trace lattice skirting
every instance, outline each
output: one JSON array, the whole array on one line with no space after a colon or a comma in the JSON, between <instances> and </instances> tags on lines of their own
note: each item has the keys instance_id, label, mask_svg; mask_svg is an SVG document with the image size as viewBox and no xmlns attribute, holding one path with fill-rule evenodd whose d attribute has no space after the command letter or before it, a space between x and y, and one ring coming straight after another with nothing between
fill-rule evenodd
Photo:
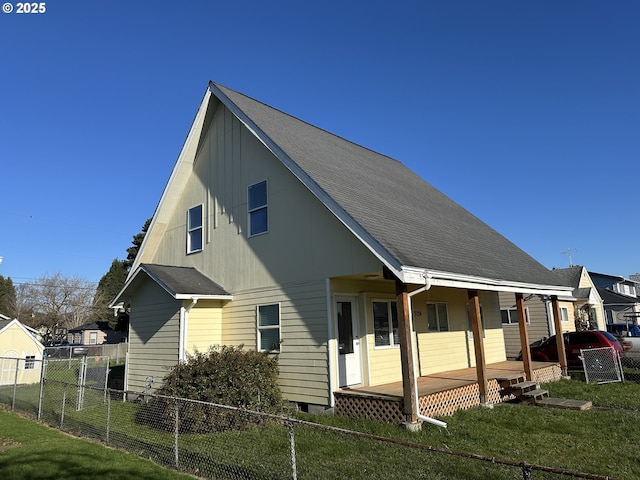
<instances>
[{"instance_id":1,"label":"lattice skirting","mask_svg":"<svg viewBox=\"0 0 640 480\"><path fill-rule=\"evenodd\" d=\"M552 365L547 367L534 370L533 375L533 381L540 383L546 383L560 380L562 377L562 373L560 365Z\"/></svg>"},{"instance_id":2,"label":"lattice skirting","mask_svg":"<svg viewBox=\"0 0 640 480\"><path fill-rule=\"evenodd\" d=\"M405 419L402 399L372 396L349 393L335 392L335 414L353 417L364 417L390 423L401 424ZM472 383L464 386L427 395L419 398L419 406L421 414L429 417L446 416L452 415L455 411L467 409L480 405L479 388L478 383ZM561 380L561 369L557 364L534 371L534 381L542 383ZM487 403L493 404L502 403L501 389L497 381L493 379L488 381Z\"/></svg>"},{"instance_id":3,"label":"lattice skirting","mask_svg":"<svg viewBox=\"0 0 640 480\"><path fill-rule=\"evenodd\" d=\"M403 412L403 400L387 398L366 396L362 396L351 394L344 394L340 392L335 392L335 403L334 410L336 414L356 418L365 418L382 421L388 423L398 424L402 423L405 419Z\"/></svg>"}]
</instances>

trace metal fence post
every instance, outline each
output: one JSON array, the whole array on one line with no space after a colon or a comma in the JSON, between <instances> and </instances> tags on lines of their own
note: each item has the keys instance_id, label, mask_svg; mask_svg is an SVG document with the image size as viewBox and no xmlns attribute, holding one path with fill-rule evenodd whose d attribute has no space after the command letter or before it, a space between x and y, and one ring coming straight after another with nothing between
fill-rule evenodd
<instances>
[{"instance_id":1,"label":"metal fence post","mask_svg":"<svg viewBox=\"0 0 640 480\"><path fill-rule=\"evenodd\" d=\"M291 419L288 423L289 434L290 448L291 457L292 479L297 480L297 470L296 461L295 444L294 425Z\"/></svg>"},{"instance_id":2,"label":"metal fence post","mask_svg":"<svg viewBox=\"0 0 640 480\"><path fill-rule=\"evenodd\" d=\"M63 390L62 405L61 412L60 425L60 429L63 429L64 418L66 401L67 385L65 382Z\"/></svg>"},{"instance_id":3,"label":"metal fence post","mask_svg":"<svg viewBox=\"0 0 640 480\"><path fill-rule=\"evenodd\" d=\"M13 394L12 399L11 410L14 410L15 404L15 400L17 392L17 385L19 369L19 360L17 357L15 360L15 372L14 377Z\"/></svg>"},{"instance_id":4,"label":"metal fence post","mask_svg":"<svg viewBox=\"0 0 640 480\"><path fill-rule=\"evenodd\" d=\"M110 438L110 411L111 403L110 399L111 399L110 389L107 389L107 394L106 398L107 404L106 427L106 437L105 442L108 446Z\"/></svg>"},{"instance_id":5,"label":"metal fence post","mask_svg":"<svg viewBox=\"0 0 640 480\"><path fill-rule=\"evenodd\" d=\"M40 421L42 417L42 411L44 392L44 387L46 372L46 358L43 358L41 362L41 369L40 388L38 404L38 413L37 417Z\"/></svg>"},{"instance_id":6,"label":"metal fence post","mask_svg":"<svg viewBox=\"0 0 640 480\"><path fill-rule=\"evenodd\" d=\"M174 425L174 447L175 467L178 471L179 469L179 411L178 398L175 398L174 403L175 418Z\"/></svg>"}]
</instances>

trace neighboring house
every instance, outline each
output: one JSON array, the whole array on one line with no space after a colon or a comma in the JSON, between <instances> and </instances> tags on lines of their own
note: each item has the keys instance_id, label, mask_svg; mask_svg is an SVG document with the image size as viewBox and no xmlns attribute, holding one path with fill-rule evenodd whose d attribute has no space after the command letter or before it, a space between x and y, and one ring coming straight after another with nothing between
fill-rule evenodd
<instances>
[{"instance_id":1,"label":"neighboring house","mask_svg":"<svg viewBox=\"0 0 640 480\"><path fill-rule=\"evenodd\" d=\"M40 382L41 364L43 357L44 346L36 339L34 330L24 325L16 319L11 320L1 314L0 319L0 385L14 384L16 381L20 384ZM18 369L16 378L16 362Z\"/></svg>"},{"instance_id":2,"label":"neighboring house","mask_svg":"<svg viewBox=\"0 0 640 480\"><path fill-rule=\"evenodd\" d=\"M640 316L640 302L638 286L638 282L619 276L590 272L589 273L598 290L599 294L603 298L606 320L606 324L632 322Z\"/></svg>"},{"instance_id":3,"label":"neighboring house","mask_svg":"<svg viewBox=\"0 0 640 480\"><path fill-rule=\"evenodd\" d=\"M604 307L603 301L586 268L581 266L551 270L558 284L573 288L568 297L559 297L562 332L580 330L595 329L606 330ZM530 341L533 342L556 334L553 318L551 301L548 296L530 295L525 300L527 321ZM499 294L506 349L508 358L516 358L521 349L518 331L518 324L512 295L503 292Z\"/></svg>"},{"instance_id":4,"label":"neighboring house","mask_svg":"<svg viewBox=\"0 0 640 480\"><path fill-rule=\"evenodd\" d=\"M95 345L119 343L126 341L126 332L117 332L112 329L107 321L96 321L71 329L67 330L67 341L70 343L75 343L87 345Z\"/></svg>"},{"instance_id":5,"label":"neighboring house","mask_svg":"<svg viewBox=\"0 0 640 480\"><path fill-rule=\"evenodd\" d=\"M343 388L403 382L403 411L409 421L417 419L417 392L411 386L416 376L472 367L477 373L479 391L475 402L487 402L486 365L506 360L498 291L510 291L520 306L527 295L548 295L557 308L559 296L570 296L572 288L557 284L552 272L397 161L346 140L218 84L210 82L123 289L112 303L130 305L129 353L126 368L127 389L141 392L159 387L169 368L193 352L225 343L277 354L284 397L304 408L324 409L335 405L335 392Z\"/></svg>"},{"instance_id":6,"label":"neighboring house","mask_svg":"<svg viewBox=\"0 0 640 480\"><path fill-rule=\"evenodd\" d=\"M556 334L556 330L553 315L551 298L547 295L530 294L524 298L526 322L528 328L529 344ZM518 324L517 307L513 294L508 292L499 292L499 298L502 324L505 342L505 349L507 358L514 359L518 357L522 349ZM574 298L570 296L564 296L558 298L562 332L575 331L575 324L574 320L575 314Z\"/></svg>"},{"instance_id":7,"label":"neighboring house","mask_svg":"<svg viewBox=\"0 0 640 480\"><path fill-rule=\"evenodd\" d=\"M573 287L572 295L575 300L575 316L573 317L575 324L575 329L580 330L606 330L606 319L604 306L604 302L598 291L597 287L586 268L582 266L575 266L567 268L553 270L560 284Z\"/></svg>"}]
</instances>

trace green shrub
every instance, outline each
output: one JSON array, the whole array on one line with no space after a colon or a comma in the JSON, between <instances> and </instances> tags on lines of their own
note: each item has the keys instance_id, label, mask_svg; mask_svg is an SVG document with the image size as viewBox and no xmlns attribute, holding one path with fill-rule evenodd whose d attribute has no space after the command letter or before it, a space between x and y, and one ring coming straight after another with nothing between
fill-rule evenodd
<instances>
[{"instance_id":1,"label":"green shrub","mask_svg":"<svg viewBox=\"0 0 640 480\"><path fill-rule=\"evenodd\" d=\"M267 354L251 350L244 351L241 347L232 347L224 346L218 349L210 349L207 353L198 352L188 357L186 362L176 365L163 380L163 386L155 393L158 395L176 397L234 407L238 407L242 410L223 409L196 402L178 402L179 428L182 433L194 433L243 428L250 423L259 423L259 417L247 414L246 410L250 410L277 414L283 411L283 399L277 382L278 370L277 360ZM175 401L164 398L153 397L150 401L141 408L137 417L138 421L145 423L161 424L168 430L173 429L176 405Z\"/></svg>"}]
</instances>

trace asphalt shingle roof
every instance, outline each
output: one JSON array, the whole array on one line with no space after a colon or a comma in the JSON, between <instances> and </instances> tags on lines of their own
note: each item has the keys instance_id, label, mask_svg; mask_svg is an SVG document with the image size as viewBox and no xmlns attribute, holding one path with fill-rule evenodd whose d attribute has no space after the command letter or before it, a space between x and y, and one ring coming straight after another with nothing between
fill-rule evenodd
<instances>
[{"instance_id":1,"label":"asphalt shingle roof","mask_svg":"<svg viewBox=\"0 0 640 480\"><path fill-rule=\"evenodd\" d=\"M502 280L543 285L558 285L550 271L510 241L414 173L398 161L353 143L218 84L213 84L298 166L332 199L403 266Z\"/></svg>"},{"instance_id":2,"label":"asphalt shingle roof","mask_svg":"<svg viewBox=\"0 0 640 480\"><path fill-rule=\"evenodd\" d=\"M219 285L194 268L190 267L171 266L152 264L143 264L142 269L148 273L153 279L157 281L170 292L174 295L218 295L222 296L231 295Z\"/></svg>"}]
</instances>

